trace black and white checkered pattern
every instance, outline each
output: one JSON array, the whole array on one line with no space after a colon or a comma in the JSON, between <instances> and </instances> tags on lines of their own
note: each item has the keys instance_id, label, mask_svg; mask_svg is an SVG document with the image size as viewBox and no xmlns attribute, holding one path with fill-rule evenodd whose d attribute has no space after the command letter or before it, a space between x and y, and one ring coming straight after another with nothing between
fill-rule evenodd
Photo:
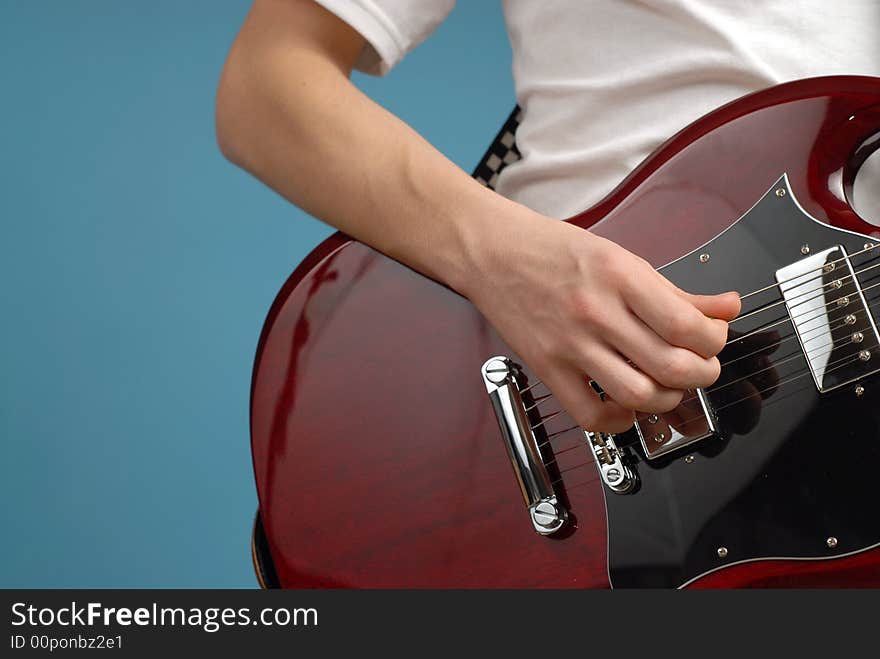
<instances>
[{"instance_id":1,"label":"black and white checkered pattern","mask_svg":"<svg viewBox=\"0 0 880 659\"><path fill-rule=\"evenodd\" d=\"M499 174L505 167L522 158L516 144L515 135L522 116L522 110L517 106L513 110L472 174L477 181L491 189L495 189Z\"/></svg>"}]
</instances>

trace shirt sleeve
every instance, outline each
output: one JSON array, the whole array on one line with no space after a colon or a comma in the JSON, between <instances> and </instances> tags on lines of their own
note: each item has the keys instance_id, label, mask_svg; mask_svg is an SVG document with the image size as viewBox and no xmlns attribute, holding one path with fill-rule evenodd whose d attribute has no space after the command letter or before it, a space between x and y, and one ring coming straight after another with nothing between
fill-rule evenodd
<instances>
[{"instance_id":1,"label":"shirt sleeve","mask_svg":"<svg viewBox=\"0 0 880 659\"><path fill-rule=\"evenodd\" d=\"M319 4L348 24L365 38L366 43L355 64L356 69L374 75L385 75L410 51L427 38L448 15L455 5L455 0L314 0Z\"/></svg>"}]
</instances>

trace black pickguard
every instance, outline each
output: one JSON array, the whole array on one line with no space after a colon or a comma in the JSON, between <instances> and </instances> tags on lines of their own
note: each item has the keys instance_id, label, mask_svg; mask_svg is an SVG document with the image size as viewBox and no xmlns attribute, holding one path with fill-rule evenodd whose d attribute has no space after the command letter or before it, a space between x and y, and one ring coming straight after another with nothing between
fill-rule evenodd
<instances>
[{"instance_id":1,"label":"black pickguard","mask_svg":"<svg viewBox=\"0 0 880 659\"><path fill-rule=\"evenodd\" d=\"M613 587L678 587L710 571L738 562L770 558L828 559L880 544L880 491L874 479L880 456L880 375L861 379L862 395L855 395L856 383L819 395L796 338L780 341L792 333L792 324L784 322L772 328L779 333L758 335L766 347L764 358L722 353L721 363L742 357L721 376L731 383L708 396L717 413L718 435L649 462L633 431L619 438L640 479L637 491L622 496L605 488L609 530L609 571ZM739 221L702 248L661 269L662 273L684 290L712 294L734 289L743 294L769 285L778 269L801 259L804 244L816 252L840 243L850 254L861 251L870 238L835 229L810 218L797 205L784 177ZM746 333L788 315L783 305L732 325L737 332ZM776 287L744 302L744 312L780 298ZM851 258L856 270L880 262L880 249ZM859 277L863 287L880 282L880 267ZM880 302L880 286L864 293L869 305ZM788 360L749 379L735 381L773 362ZM761 350L761 345L751 344L750 351Z\"/></svg>"}]
</instances>

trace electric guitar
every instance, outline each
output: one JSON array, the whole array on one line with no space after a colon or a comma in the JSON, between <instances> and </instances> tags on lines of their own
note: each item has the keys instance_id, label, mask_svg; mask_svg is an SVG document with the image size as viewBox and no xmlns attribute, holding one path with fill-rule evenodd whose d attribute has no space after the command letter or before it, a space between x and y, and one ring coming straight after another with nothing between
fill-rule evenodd
<instances>
[{"instance_id":1,"label":"electric guitar","mask_svg":"<svg viewBox=\"0 0 880 659\"><path fill-rule=\"evenodd\" d=\"M880 234L849 203L859 167L880 147L880 78L828 77L788 83L744 97L709 114L672 137L599 204L568 220L643 256L679 287L697 294L739 290L744 304L720 356L722 375L711 387L686 393L679 409L664 415L637 413L635 426L625 433L607 434L579 428L468 300L343 234L334 234L312 252L284 284L268 315L257 349L251 400L252 453L264 533L280 585L288 587L514 587L600 587L880 586L880 333Z\"/></svg>"}]
</instances>

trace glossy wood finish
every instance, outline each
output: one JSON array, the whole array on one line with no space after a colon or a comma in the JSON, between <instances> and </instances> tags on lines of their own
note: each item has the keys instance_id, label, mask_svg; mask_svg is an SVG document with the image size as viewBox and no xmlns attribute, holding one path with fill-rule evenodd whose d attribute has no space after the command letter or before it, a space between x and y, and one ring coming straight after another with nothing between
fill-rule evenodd
<instances>
[{"instance_id":1,"label":"glossy wood finish","mask_svg":"<svg viewBox=\"0 0 880 659\"><path fill-rule=\"evenodd\" d=\"M269 313L257 350L251 400L254 468L266 535L281 585L293 587L607 587L605 505L594 467L574 431L554 445L577 527L563 538L542 538L532 532L477 369L489 355L510 353L479 313L462 297L338 233L316 249L292 274ZM861 221L850 208L845 196L858 160L880 130L880 79L839 76L792 83L746 97L707 116L671 139L598 205L570 220L644 256L658 267L701 245L743 214L784 171L806 211L837 226L875 235L876 228ZM702 578L695 586L880 586L880 551L871 551L847 558L812 563L769 561L735 566ZM550 423L549 432L572 425L560 416Z\"/></svg>"}]
</instances>

